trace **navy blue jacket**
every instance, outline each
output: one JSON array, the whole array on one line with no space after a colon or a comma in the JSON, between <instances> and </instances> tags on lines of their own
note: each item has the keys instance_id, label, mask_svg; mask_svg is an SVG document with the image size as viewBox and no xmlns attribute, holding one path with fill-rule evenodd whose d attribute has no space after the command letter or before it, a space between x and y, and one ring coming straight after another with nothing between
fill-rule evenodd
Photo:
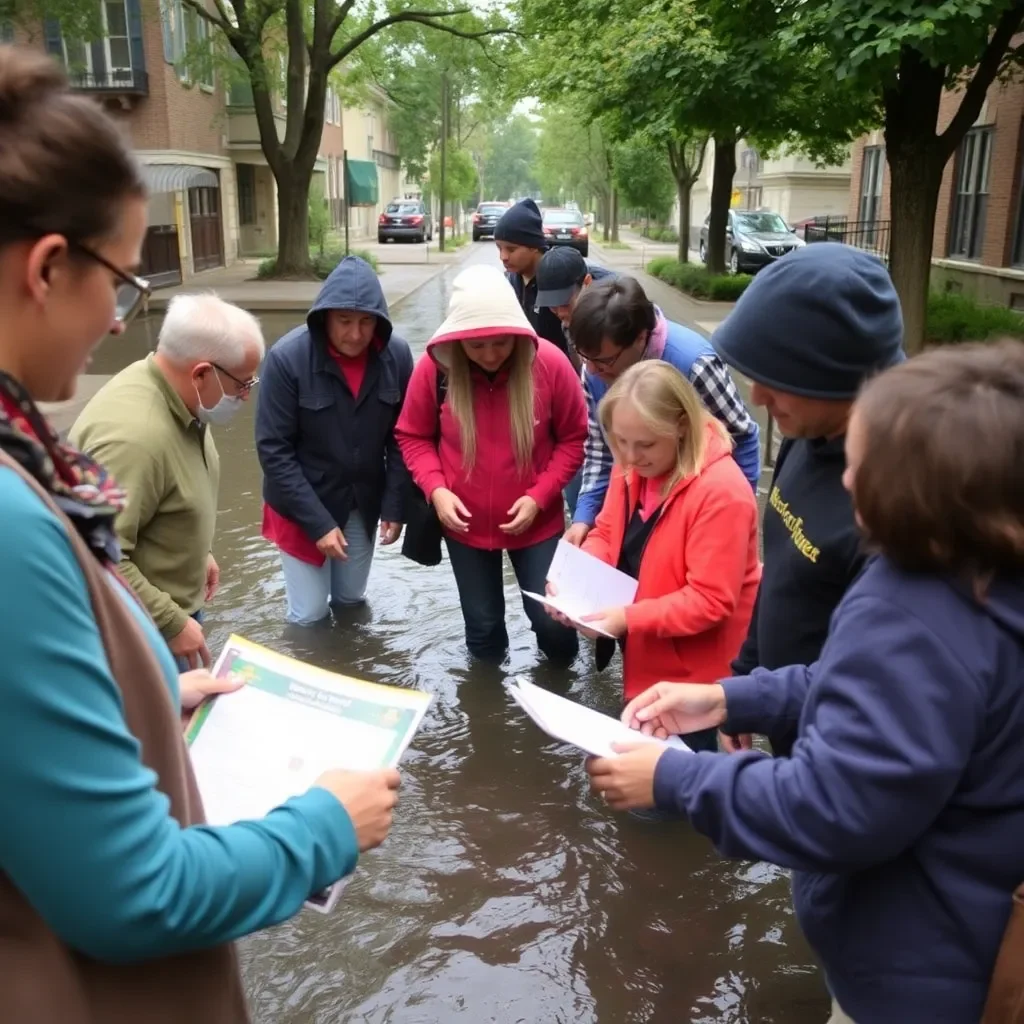
<instances>
[{"instance_id":1,"label":"navy blue jacket","mask_svg":"<svg viewBox=\"0 0 1024 1024\"><path fill-rule=\"evenodd\" d=\"M965 588L939 577L902 573L883 557L872 559L838 606L819 661L725 681L729 733L776 732L798 720L798 737L790 758L771 758L756 752L733 755L668 751L660 758L654 779L657 805L683 813L728 856L769 861L793 870L794 903L802 929L823 964L831 993L851 1019L876 1024L977 1024L1011 906L1011 893L1024 877L1024 579L997 580L981 604Z\"/></svg>"},{"instance_id":2,"label":"navy blue jacket","mask_svg":"<svg viewBox=\"0 0 1024 1024\"><path fill-rule=\"evenodd\" d=\"M409 344L394 334L382 288L372 268L358 257L346 257L327 278L307 316L306 326L290 331L270 349L262 369L256 413L256 448L264 475L263 498L278 513L297 524L315 541L337 526L342 528L354 507L371 536L379 519L402 523L404 498L409 478L393 434L412 370L413 360ZM324 317L327 309L355 310L376 315L382 349L372 345L360 394L354 396L329 352Z\"/></svg>"}]
</instances>

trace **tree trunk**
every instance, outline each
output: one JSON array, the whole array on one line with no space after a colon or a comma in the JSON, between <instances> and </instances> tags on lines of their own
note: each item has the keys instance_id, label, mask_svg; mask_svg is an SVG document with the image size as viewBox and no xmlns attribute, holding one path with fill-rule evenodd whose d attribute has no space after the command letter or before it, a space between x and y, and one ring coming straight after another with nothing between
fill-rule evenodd
<instances>
[{"instance_id":1,"label":"tree trunk","mask_svg":"<svg viewBox=\"0 0 1024 1024\"><path fill-rule=\"evenodd\" d=\"M280 175L275 175L278 193L278 253L274 277L308 279L314 277L309 256L309 235L308 200L312 175L312 169L305 171L293 165Z\"/></svg>"},{"instance_id":2,"label":"tree trunk","mask_svg":"<svg viewBox=\"0 0 1024 1024\"><path fill-rule=\"evenodd\" d=\"M736 134L714 135L714 160L707 251L707 263L709 272L717 275L726 271L726 231L734 178L736 170Z\"/></svg>"},{"instance_id":3,"label":"tree trunk","mask_svg":"<svg viewBox=\"0 0 1024 1024\"><path fill-rule=\"evenodd\" d=\"M689 257L691 222L691 198L692 182L687 178L677 180L677 196L679 207L678 229L679 235L677 257L681 263L688 263Z\"/></svg>"},{"instance_id":4,"label":"tree trunk","mask_svg":"<svg viewBox=\"0 0 1024 1024\"><path fill-rule=\"evenodd\" d=\"M611 242L616 243L620 242L619 231L619 221L618 190L613 188L611 195Z\"/></svg>"},{"instance_id":5,"label":"tree trunk","mask_svg":"<svg viewBox=\"0 0 1024 1024\"><path fill-rule=\"evenodd\" d=\"M935 217L944 164L944 154L934 144L926 147L902 146L888 156L891 187L890 271L903 311L905 350L911 355L920 352L927 342L927 310Z\"/></svg>"},{"instance_id":6,"label":"tree trunk","mask_svg":"<svg viewBox=\"0 0 1024 1024\"><path fill-rule=\"evenodd\" d=\"M602 237L605 242L610 241L611 200L609 194L605 194L601 196Z\"/></svg>"}]
</instances>

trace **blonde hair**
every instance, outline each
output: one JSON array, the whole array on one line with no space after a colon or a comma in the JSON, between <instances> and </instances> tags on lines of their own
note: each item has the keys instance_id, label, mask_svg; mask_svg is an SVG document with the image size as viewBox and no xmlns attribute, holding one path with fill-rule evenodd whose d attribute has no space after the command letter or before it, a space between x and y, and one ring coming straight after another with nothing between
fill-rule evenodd
<instances>
[{"instance_id":1,"label":"blonde hair","mask_svg":"<svg viewBox=\"0 0 1024 1024\"><path fill-rule=\"evenodd\" d=\"M657 360L646 360L634 364L615 381L599 404L599 419L606 438L617 461L622 463L611 429L614 412L620 403L628 403L635 409L646 426L657 435L678 437L676 467L665 485L665 494L681 480L699 473L704 466L707 444L707 424L731 446L731 439L722 424L708 413L694 387L682 373L670 364Z\"/></svg>"},{"instance_id":2,"label":"blonde hair","mask_svg":"<svg viewBox=\"0 0 1024 1024\"><path fill-rule=\"evenodd\" d=\"M533 339L523 336L516 336L510 361L508 385L510 430L517 466L522 476L532 462L534 438L534 396L533 365L535 353ZM460 340L450 345L451 363L449 373L448 400L452 413L459 424L463 463L467 473L474 468L476 456L476 429L470 361Z\"/></svg>"}]
</instances>

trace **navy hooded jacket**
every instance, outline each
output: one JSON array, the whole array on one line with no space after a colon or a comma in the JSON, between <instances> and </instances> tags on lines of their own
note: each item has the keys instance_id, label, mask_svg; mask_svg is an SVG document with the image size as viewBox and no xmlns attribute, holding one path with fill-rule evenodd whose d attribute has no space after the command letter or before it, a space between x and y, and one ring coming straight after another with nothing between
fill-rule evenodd
<instances>
[{"instance_id":1,"label":"navy hooded jacket","mask_svg":"<svg viewBox=\"0 0 1024 1024\"><path fill-rule=\"evenodd\" d=\"M383 292L375 272L365 261L351 255L342 260L326 280L307 316L306 325L289 332L271 348L263 365L256 412L256 448L264 475L263 498L277 513L298 524L312 541L345 524L354 507L371 536L379 519L402 523L404 498L409 479L393 433L414 364L409 344L393 333ZM372 346L359 394L354 396L328 349L324 312L329 309L351 310L376 315L378 324L376 336L382 347Z\"/></svg>"},{"instance_id":2,"label":"navy hooded jacket","mask_svg":"<svg viewBox=\"0 0 1024 1024\"><path fill-rule=\"evenodd\" d=\"M729 733L772 732L798 719L798 738L790 758L770 758L758 752L730 755L668 751L659 760L654 781L657 806L684 814L727 856L768 861L793 870L794 904L802 929L823 964L830 990L846 1015L864 1024L977 1024L1012 904L1011 894L1024 878L1024 579L996 581L981 604L963 587L937 577L902 573L884 558L874 558L840 603L819 661L810 667L794 666L724 681Z\"/></svg>"}]
</instances>

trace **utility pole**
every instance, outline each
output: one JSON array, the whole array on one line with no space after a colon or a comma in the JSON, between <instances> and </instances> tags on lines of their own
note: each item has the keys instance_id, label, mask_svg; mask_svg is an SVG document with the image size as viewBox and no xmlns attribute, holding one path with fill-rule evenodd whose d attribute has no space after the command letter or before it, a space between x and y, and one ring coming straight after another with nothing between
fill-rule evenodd
<instances>
[{"instance_id":1,"label":"utility pole","mask_svg":"<svg viewBox=\"0 0 1024 1024\"><path fill-rule=\"evenodd\" d=\"M439 236L440 240L440 249L443 253L445 249L446 170L448 130L448 87L447 70L441 75L441 116L442 120L441 131L440 180L440 189L439 204L441 219Z\"/></svg>"}]
</instances>

